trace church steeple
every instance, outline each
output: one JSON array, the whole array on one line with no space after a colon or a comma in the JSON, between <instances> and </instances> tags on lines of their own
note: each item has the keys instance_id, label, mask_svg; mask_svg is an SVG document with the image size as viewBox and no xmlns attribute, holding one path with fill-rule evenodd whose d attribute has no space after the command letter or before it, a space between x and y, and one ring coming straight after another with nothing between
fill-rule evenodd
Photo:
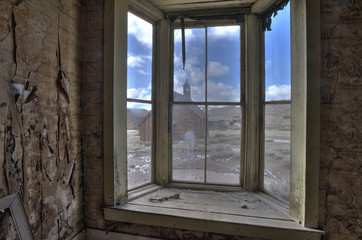
<instances>
[{"instance_id":1,"label":"church steeple","mask_svg":"<svg viewBox=\"0 0 362 240\"><path fill-rule=\"evenodd\" d=\"M188 84L188 79L186 79L185 83L183 85L183 95L189 99L191 100L191 90L189 82Z\"/></svg>"}]
</instances>

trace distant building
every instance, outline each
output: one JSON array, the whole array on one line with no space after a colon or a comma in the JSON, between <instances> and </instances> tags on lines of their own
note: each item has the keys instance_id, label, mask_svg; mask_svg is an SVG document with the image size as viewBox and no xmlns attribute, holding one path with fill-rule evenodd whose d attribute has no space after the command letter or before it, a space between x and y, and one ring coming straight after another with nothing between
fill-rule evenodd
<instances>
[{"instance_id":1,"label":"distant building","mask_svg":"<svg viewBox=\"0 0 362 240\"><path fill-rule=\"evenodd\" d=\"M184 136L188 131L192 131L197 139L201 139L205 138L205 112L196 105L173 105L173 118L172 129L173 139L178 140L184 140ZM140 141L150 141L151 135L150 130L151 126L152 116L151 111L145 118L144 120L140 122L139 127ZM174 102L191 102L191 87L187 79L186 80L183 86L183 94L178 93L174 91Z\"/></svg>"}]
</instances>

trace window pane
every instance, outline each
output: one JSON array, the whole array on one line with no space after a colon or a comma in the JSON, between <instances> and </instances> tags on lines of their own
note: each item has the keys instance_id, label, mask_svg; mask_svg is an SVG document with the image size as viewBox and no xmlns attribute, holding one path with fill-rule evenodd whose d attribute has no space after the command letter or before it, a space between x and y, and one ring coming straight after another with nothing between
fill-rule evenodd
<instances>
[{"instance_id":1,"label":"window pane","mask_svg":"<svg viewBox=\"0 0 362 240\"><path fill-rule=\"evenodd\" d=\"M173 105L173 112L172 134L173 174L173 180L177 180L197 182L204 182L205 154L205 111L202 106L192 105Z\"/></svg>"},{"instance_id":2,"label":"window pane","mask_svg":"<svg viewBox=\"0 0 362 240\"><path fill-rule=\"evenodd\" d=\"M207 98L209 102L240 102L240 26L223 26L221 27L211 27L207 28L207 42L208 46L207 51Z\"/></svg>"},{"instance_id":3,"label":"window pane","mask_svg":"<svg viewBox=\"0 0 362 240\"><path fill-rule=\"evenodd\" d=\"M207 150L207 173L206 178L208 183L240 184L240 161L241 153L240 155L241 141L241 108L238 106L220 106L216 107L208 107L208 127Z\"/></svg>"},{"instance_id":4,"label":"window pane","mask_svg":"<svg viewBox=\"0 0 362 240\"><path fill-rule=\"evenodd\" d=\"M127 64L127 98L139 99L144 100L151 100L151 90L152 86L151 82L152 76L152 65L153 25L138 17L128 12L128 41Z\"/></svg>"},{"instance_id":5,"label":"window pane","mask_svg":"<svg viewBox=\"0 0 362 240\"><path fill-rule=\"evenodd\" d=\"M265 121L264 164L264 188L276 196L289 202L290 182L290 146L291 124L291 109L290 104L269 104L265 106Z\"/></svg>"},{"instance_id":6,"label":"window pane","mask_svg":"<svg viewBox=\"0 0 362 240\"><path fill-rule=\"evenodd\" d=\"M205 101L205 28L200 29L185 29L186 60L185 70L183 69L182 54L182 43L181 30L177 28L174 32L174 102Z\"/></svg>"},{"instance_id":7,"label":"window pane","mask_svg":"<svg viewBox=\"0 0 362 240\"><path fill-rule=\"evenodd\" d=\"M290 40L290 23L289 4L282 10L278 11L278 15L272 18L271 31L266 31L265 34L265 97L266 101L285 100L291 100L291 63Z\"/></svg>"},{"instance_id":8,"label":"window pane","mask_svg":"<svg viewBox=\"0 0 362 240\"><path fill-rule=\"evenodd\" d=\"M128 189L133 188L151 181L151 151L152 129L152 117L151 104L136 103L128 102L127 107L127 149L128 171Z\"/></svg>"}]
</instances>

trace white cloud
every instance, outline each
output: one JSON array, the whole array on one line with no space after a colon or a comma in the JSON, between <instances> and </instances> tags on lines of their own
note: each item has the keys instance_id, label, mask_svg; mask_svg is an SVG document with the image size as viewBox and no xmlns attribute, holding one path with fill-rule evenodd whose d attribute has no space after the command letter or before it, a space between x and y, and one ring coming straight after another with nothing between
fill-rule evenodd
<instances>
[{"instance_id":1,"label":"white cloud","mask_svg":"<svg viewBox=\"0 0 362 240\"><path fill-rule=\"evenodd\" d=\"M142 88L130 88L132 89L127 89L127 97L129 98L138 99L147 100L151 100L151 93L148 89Z\"/></svg>"},{"instance_id":2,"label":"white cloud","mask_svg":"<svg viewBox=\"0 0 362 240\"><path fill-rule=\"evenodd\" d=\"M216 82L208 80L208 93L207 91L208 96L208 101L215 101L236 102L240 101L240 85L236 86L238 87L233 87L229 85L227 85L221 82Z\"/></svg>"},{"instance_id":3,"label":"white cloud","mask_svg":"<svg viewBox=\"0 0 362 240\"><path fill-rule=\"evenodd\" d=\"M213 27L208 29L208 34L209 40L216 40L222 38L240 38L240 27L238 26L223 26L219 27Z\"/></svg>"},{"instance_id":4,"label":"white cloud","mask_svg":"<svg viewBox=\"0 0 362 240\"><path fill-rule=\"evenodd\" d=\"M136 16L131 13L128 13L128 33L136 38L138 42L145 46L149 48L152 48L153 33L153 29L152 24L151 24L144 20Z\"/></svg>"},{"instance_id":5,"label":"white cloud","mask_svg":"<svg viewBox=\"0 0 362 240\"><path fill-rule=\"evenodd\" d=\"M127 56L127 65L130 67L135 67L139 68L143 67L146 61L145 62L144 56L141 55L137 56L132 55L132 53L128 53Z\"/></svg>"},{"instance_id":6,"label":"white cloud","mask_svg":"<svg viewBox=\"0 0 362 240\"><path fill-rule=\"evenodd\" d=\"M289 85L273 85L268 87L267 88L265 94L266 95L266 99L267 101L280 100L290 100L291 98L291 86Z\"/></svg>"},{"instance_id":7,"label":"white cloud","mask_svg":"<svg viewBox=\"0 0 362 240\"><path fill-rule=\"evenodd\" d=\"M138 69L137 72L142 75L148 75L150 74L141 69Z\"/></svg>"},{"instance_id":8,"label":"white cloud","mask_svg":"<svg viewBox=\"0 0 362 240\"><path fill-rule=\"evenodd\" d=\"M201 36L200 34L194 33L196 32L192 29L185 29L185 38L186 42L189 42ZM174 41L177 42L181 42L182 38L182 33L180 29L178 29L174 31Z\"/></svg>"},{"instance_id":9,"label":"white cloud","mask_svg":"<svg viewBox=\"0 0 362 240\"><path fill-rule=\"evenodd\" d=\"M229 72L229 67L225 65L223 65L219 62L215 62L212 61L208 62L208 66L207 70L208 74L208 77L219 77L224 75Z\"/></svg>"}]
</instances>

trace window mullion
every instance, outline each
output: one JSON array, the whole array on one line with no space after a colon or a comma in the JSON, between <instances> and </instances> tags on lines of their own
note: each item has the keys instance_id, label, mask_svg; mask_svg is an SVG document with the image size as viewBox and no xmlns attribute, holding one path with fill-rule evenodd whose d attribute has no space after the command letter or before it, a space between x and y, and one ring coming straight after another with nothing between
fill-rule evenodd
<instances>
[{"instance_id":1,"label":"window mullion","mask_svg":"<svg viewBox=\"0 0 362 240\"><path fill-rule=\"evenodd\" d=\"M260 20L254 15L247 15L246 18L246 80L246 147L245 179L244 186L247 191L256 191L259 187L259 157L260 153L259 144L259 128L260 114L259 110L260 98L260 55L259 57L260 49L260 31L261 33Z\"/></svg>"},{"instance_id":2,"label":"window mullion","mask_svg":"<svg viewBox=\"0 0 362 240\"><path fill-rule=\"evenodd\" d=\"M155 170L156 172L155 177L155 181L157 184L164 185L168 183L168 170L169 166L168 155L168 107L169 100L168 91L169 87L168 86L169 72L168 68L163 67L168 66L169 52L169 37L170 25L167 20L163 19L157 23L158 38L157 45L157 75L156 73L157 79L156 80L157 84L156 89L157 93L155 97L154 95L157 104L156 107L156 137Z\"/></svg>"},{"instance_id":3,"label":"window mullion","mask_svg":"<svg viewBox=\"0 0 362 240\"><path fill-rule=\"evenodd\" d=\"M205 140L205 152L204 171L204 183L206 183L207 165L207 141L208 135L208 115L207 90L207 61L208 55L207 48L208 50L207 32L207 27L205 27L205 133L207 134L204 134Z\"/></svg>"}]
</instances>

